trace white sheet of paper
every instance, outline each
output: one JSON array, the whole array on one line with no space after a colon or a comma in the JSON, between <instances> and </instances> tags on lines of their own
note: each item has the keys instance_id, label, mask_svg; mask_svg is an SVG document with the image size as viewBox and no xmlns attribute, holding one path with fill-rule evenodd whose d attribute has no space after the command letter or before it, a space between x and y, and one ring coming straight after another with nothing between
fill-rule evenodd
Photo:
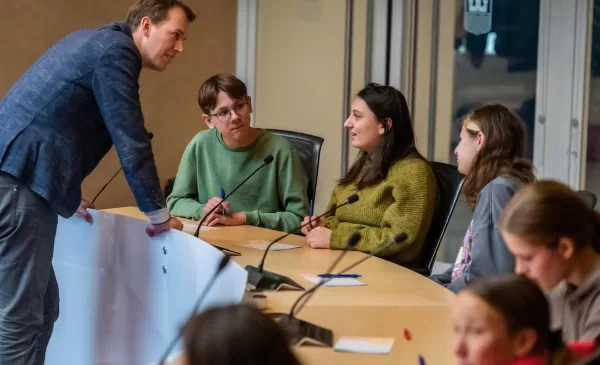
<instances>
[{"instance_id":1,"label":"white sheet of paper","mask_svg":"<svg viewBox=\"0 0 600 365\"><path fill-rule=\"evenodd\" d=\"M197 224L185 223L183 223L184 227L183 226L183 231L189 233L195 233L195 232L197 228ZM218 227L201 226L200 232L211 231L221 229Z\"/></svg>"},{"instance_id":2,"label":"white sheet of paper","mask_svg":"<svg viewBox=\"0 0 600 365\"><path fill-rule=\"evenodd\" d=\"M254 240L247 243L237 244L244 247L257 249L262 250L266 249L270 242L262 240ZM288 250L291 249L300 248L300 245L295 245L283 243L276 243L271 246L270 251Z\"/></svg>"},{"instance_id":3,"label":"white sheet of paper","mask_svg":"<svg viewBox=\"0 0 600 365\"><path fill-rule=\"evenodd\" d=\"M46 356L46 365L111 364L147 365L158 360L189 314L198 296L213 275L223 255L219 250L184 232L172 230L151 238L145 234L146 221L90 209L94 222L90 224L75 216L70 219L60 219L56 236L53 265L60 288L60 316L55 325ZM216 280L200 310L211 306L238 303L242 300L247 280L247 272L232 260ZM171 353L178 353L181 347L180 342Z\"/></svg>"},{"instance_id":4,"label":"white sheet of paper","mask_svg":"<svg viewBox=\"0 0 600 365\"><path fill-rule=\"evenodd\" d=\"M333 278L323 285L324 286L332 287L343 286L366 286L367 284L355 278ZM316 275L302 275L305 279L314 283L318 284L324 279Z\"/></svg>"},{"instance_id":5,"label":"white sheet of paper","mask_svg":"<svg viewBox=\"0 0 600 365\"><path fill-rule=\"evenodd\" d=\"M395 341L395 338L381 338L361 337L345 336L339 338L334 347L334 351L376 354L389 354Z\"/></svg>"}]
</instances>

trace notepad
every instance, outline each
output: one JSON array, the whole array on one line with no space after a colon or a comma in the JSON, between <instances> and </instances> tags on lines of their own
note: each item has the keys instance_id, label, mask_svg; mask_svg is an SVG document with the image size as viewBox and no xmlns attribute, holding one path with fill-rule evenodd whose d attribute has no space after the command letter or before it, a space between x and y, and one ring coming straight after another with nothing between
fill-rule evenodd
<instances>
[{"instance_id":1,"label":"notepad","mask_svg":"<svg viewBox=\"0 0 600 365\"><path fill-rule=\"evenodd\" d=\"M347 336L339 338L334 347L334 351L343 352L363 353L374 354L389 354L396 339L392 338L359 337Z\"/></svg>"},{"instance_id":2,"label":"notepad","mask_svg":"<svg viewBox=\"0 0 600 365\"><path fill-rule=\"evenodd\" d=\"M185 232L192 233L196 233L195 232L197 228L197 224L185 223L182 224L184 225L183 230ZM217 227L201 226L200 232L216 230L220 229Z\"/></svg>"},{"instance_id":3,"label":"notepad","mask_svg":"<svg viewBox=\"0 0 600 365\"><path fill-rule=\"evenodd\" d=\"M339 286L366 286L367 284L355 278L332 278L326 283L322 286L334 287ZM305 279L312 282L316 284L320 283L324 279L316 275L302 275Z\"/></svg>"},{"instance_id":4,"label":"notepad","mask_svg":"<svg viewBox=\"0 0 600 365\"><path fill-rule=\"evenodd\" d=\"M257 249L262 250L266 249L270 242L262 240L253 240L248 243L243 243L237 244L244 247ZM283 243L276 243L271 246L270 251L288 250L291 249L299 248L302 246Z\"/></svg>"}]
</instances>

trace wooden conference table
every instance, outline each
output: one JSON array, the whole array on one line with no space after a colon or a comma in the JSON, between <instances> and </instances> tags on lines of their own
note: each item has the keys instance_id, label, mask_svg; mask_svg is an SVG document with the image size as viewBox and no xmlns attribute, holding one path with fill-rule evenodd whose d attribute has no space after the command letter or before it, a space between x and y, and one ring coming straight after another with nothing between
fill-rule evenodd
<instances>
[{"instance_id":1,"label":"wooden conference table","mask_svg":"<svg viewBox=\"0 0 600 365\"><path fill-rule=\"evenodd\" d=\"M340 336L391 337L396 339L389 355L373 355L335 352L332 348L304 347L296 348L296 352L305 365L322 364L366 364L370 365L385 364L405 365L418 364L418 355L422 355L428 365L454 364L451 342L450 306L455 297L452 293L422 276L398 265L373 257L351 271L362 275L361 279L367 286L341 287L321 287L299 314L299 318L333 330L335 343ZM304 237L291 235L282 242L303 246L297 249L270 252L265 263L265 269L288 276L306 288L310 288L313 284L301 276L322 273L338 255L339 251L312 249L304 245ZM240 246L252 240L272 240L279 236L280 232L249 226L232 227L222 227L218 230L201 232L200 238L207 242L239 252L242 256L232 257L242 268L249 264L256 266L264 251ZM281 291L277 292L266 292L269 312L288 312L294 302L303 292L299 291ZM144 219L148 219L136 207L122 207L104 211ZM356 261L366 254L359 252L349 252L337 267L342 268ZM404 328L410 332L411 340L404 338ZM186 224L195 222L182 219Z\"/></svg>"}]
</instances>

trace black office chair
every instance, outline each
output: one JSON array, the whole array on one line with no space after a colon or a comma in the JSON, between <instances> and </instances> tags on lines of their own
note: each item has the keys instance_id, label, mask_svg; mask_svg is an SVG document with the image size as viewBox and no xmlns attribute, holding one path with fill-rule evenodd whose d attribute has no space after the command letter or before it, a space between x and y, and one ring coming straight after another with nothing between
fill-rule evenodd
<instances>
[{"instance_id":1,"label":"black office chair","mask_svg":"<svg viewBox=\"0 0 600 365\"><path fill-rule=\"evenodd\" d=\"M174 187L175 179L176 178L169 178L165 184L164 189L163 188L165 198L166 198L171 194Z\"/></svg>"},{"instance_id":2,"label":"black office chair","mask_svg":"<svg viewBox=\"0 0 600 365\"><path fill-rule=\"evenodd\" d=\"M439 189L439 204L435 213L424 244L416 267L409 267L414 271L426 276L431 274L437 253L457 202L460 196L464 180L464 176L458 172L457 167L449 164L438 162L431 162L434 172L436 176Z\"/></svg>"},{"instance_id":3,"label":"black office chair","mask_svg":"<svg viewBox=\"0 0 600 365\"><path fill-rule=\"evenodd\" d=\"M307 197L308 195L310 209L309 214L311 217L313 214L315 197L316 193L321 147L324 141L323 138L299 132L275 129L268 129L268 131L276 135L286 138L296 150L307 177L308 184Z\"/></svg>"},{"instance_id":4,"label":"black office chair","mask_svg":"<svg viewBox=\"0 0 600 365\"><path fill-rule=\"evenodd\" d=\"M597 203L597 195L592 192L584 190L580 190L576 192L583 200L591 209L594 209Z\"/></svg>"}]
</instances>

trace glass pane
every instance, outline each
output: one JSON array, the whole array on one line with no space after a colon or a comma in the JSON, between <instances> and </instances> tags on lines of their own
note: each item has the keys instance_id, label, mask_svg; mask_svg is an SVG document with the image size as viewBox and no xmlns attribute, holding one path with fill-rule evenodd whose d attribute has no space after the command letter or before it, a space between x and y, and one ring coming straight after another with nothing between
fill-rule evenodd
<instances>
[{"instance_id":1,"label":"glass pane","mask_svg":"<svg viewBox=\"0 0 600 365\"><path fill-rule=\"evenodd\" d=\"M460 123L465 115L472 110L493 103L504 104L523 120L526 126L529 156L532 159L534 135L535 105L537 73L537 56L539 32L539 17L540 5L539 0L494 0L492 7L491 26L488 31L478 35L465 30L465 17L469 20L470 5L489 12L489 2L484 0L469 0L465 10L465 0L456 0L457 10L457 17L454 41L454 65L453 114L449 117L454 125L451 131L449 158L450 163L456 164L454 151L459 141ZM473 213L461 198L456 207L444 238L444 249L438 258L445 262L454 262ZM475 28L483 26L475 21Z\"/></svg>"},{"instance_id":2,"label":"glass pane","mask_svg":"<svg viewBox=\"0 0 600 365\"><path fill-rule=\"evenodd\" d=\"M469 111L491 103L500 103L511 109L523 120L527 128L529 157L532 157L534 134L535 100L539 27L539 0L496 0L492 1L482 0L469 0L465 10L465 0L457 0L460 7L456 24L454 60L455 64L453 106L454 111L453 120L460 121ZM486 33L477 35L465 30L465 17L467 21L476 15L473 10L484 9L489 11L489 2L492 2L491 29ZM456 127L452 129L450 149L450 162L455 163L454 149L459 141L460 124L455 122ZM475 28L482 25L473 22Z\"/></svg>"},{"instance_id":3,"label":"glass pane","mask_svg":"<svg viewBox=\"0 0 600 365\"><path fill-rule=\"evenodd\" d=\"M591 76L589 88L588 117L587 150L586 167L585 189L593 192L600 197L600 1L594 0L593 7L592 41L591 48L591 68L589 75Z\"/></svg>"}]
</instances>

